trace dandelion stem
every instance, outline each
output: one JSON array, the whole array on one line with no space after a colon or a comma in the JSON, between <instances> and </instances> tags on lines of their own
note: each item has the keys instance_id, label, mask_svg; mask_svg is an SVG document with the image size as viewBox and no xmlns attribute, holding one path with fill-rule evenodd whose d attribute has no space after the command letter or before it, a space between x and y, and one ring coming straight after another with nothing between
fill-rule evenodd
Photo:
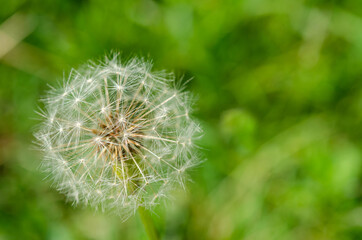
<instances>
[{"instance_id":1,"label":"dandelion stem","mask_svg":"<svg viewBox=\"0 0 362 240\"><path fill-rule=\"evenodd\" d=\"M156 228L153 222L149 213L145 208L141 206L141 207L138 208L138 211L143 224L148 237L151 240L158 240L159 238Z\"/></svg>"}]
</instances>

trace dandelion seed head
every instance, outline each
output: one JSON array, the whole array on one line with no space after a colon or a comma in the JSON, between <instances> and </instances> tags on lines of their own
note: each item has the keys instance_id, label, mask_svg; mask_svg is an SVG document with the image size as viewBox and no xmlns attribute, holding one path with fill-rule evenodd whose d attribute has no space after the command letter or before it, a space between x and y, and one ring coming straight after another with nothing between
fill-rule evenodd
<instances>
[{"instance_id":1,"label":"dandelion seed head","mask_svg":"<svg viewBox=\"0 0 362 240\"><path fill-rule=\"evenodd\" d=\"M151 64L141 59L134 58L124 63L116 56L99 64L90 64L79 70L73 70L60 86L52 89L44 100L45 108L40 114L44 119L35 135L37 141L44 153L43 168L48 174L60 192L66 194L69 200L76 204L90 205L96 209L105 210L118 214L125 219L140 206L149 208L158 203L160 199L167 197L169 190L184 184L186 170L199 162L194 140L199 136L200 129L197 123L191 116L192 99L189 94L171 87L174 77L170 74L156 74L151 71Z\"/></svg>"}]
</instances>

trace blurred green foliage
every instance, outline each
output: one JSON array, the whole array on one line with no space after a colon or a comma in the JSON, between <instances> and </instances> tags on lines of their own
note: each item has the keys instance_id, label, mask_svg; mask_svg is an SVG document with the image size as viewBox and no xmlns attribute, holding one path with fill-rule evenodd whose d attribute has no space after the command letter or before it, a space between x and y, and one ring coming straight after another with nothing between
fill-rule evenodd
<instances>
[{"instance_id":1,"label":"blurred green foliage","mask_svg":"<svg viewBox=\"0 0 362 240\"><path fill-rule=\"evenodd\" d=\"M98 0L86 1L56 0L52 1L0 0L0 240L17 239L147 239L138 215L123 223L115 216L109 216L81 207L73 207L43 179L47 176L38 171L41 156L32 147L32 129L38 121L34 112L49 84L54 84L73 67L77 67L89 59L99 59L111 50L120 51L125 59L135 54L153 58L155 68L174 70L179 77L194 78L187 87L199 97L194 115L202 122L205 134L200 144L207 160L191 172L192 179L186 192L176 191L170 201L157 207L153 218L164 239L362 239L362 164L361 160L362 86L362 5L358 0L335 1L319 0L224 0L198 1L144 0L122 1Z\"/></svg>"}]
</instances>

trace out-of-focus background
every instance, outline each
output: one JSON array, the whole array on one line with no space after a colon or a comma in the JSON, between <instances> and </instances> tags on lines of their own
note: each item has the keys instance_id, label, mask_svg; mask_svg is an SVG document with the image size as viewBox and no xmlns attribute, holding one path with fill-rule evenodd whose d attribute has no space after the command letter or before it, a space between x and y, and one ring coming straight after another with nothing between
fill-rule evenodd
<instances>
[{"instance_id":1,"label":"out-of-focus background","mask_svg":"<svg viewBox=\"0 0 362 240\"><path fill-rule=\"evenodd\" d=\"M89 59L100 59L112 50L120 51L123 57L138 55L153 59L155 69L169 69L185 79L193 77L187 88L199 97L196 107L196 115L204 127L204 136L200 143L207 161L190 172L193 182L188 183L187 192L176 191L170 201L157 207L152 217L163 239L279 239L362 239L362 110L362 3L357 0L336 1L324 0L202 0L198 1L144 0L121 1L99 0L86 1L56 0L50 1L0 0L0 240L17 239L48 239L52 240L83 239L147 239L138 214L123 223L118 218L66 203L64 197L53 189L38 169L41 155L32 149L32 130L38 122L35 110L48 87L66 76L72 67L78 67Z\"/></svg>"}]
</instances>

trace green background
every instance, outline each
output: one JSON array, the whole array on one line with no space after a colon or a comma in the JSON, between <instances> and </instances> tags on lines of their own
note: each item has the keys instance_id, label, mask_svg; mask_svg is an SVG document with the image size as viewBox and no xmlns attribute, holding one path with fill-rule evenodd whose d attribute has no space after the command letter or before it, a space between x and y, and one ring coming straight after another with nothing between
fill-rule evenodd
<instances>
[{"instance_id":1,"label":"green background","mask_svg":"<svg viewBox=\"0 0 362 240\"><path fill-rule=\"evenodd\" d=\"M94 212L90 209L72 206L44 180L45 175L38 170L41 159L40 153L32 149L32 131L39 120L34 112L39 104L39 99L51 85L56 83L74 67L78 67L89 59L98 60L112 50L121 52L121 57L142 56L153 59L155 70L167 69L186 79L193 78L186 88L198 96L195 114L203 126L204 136L199 143L206 161L190 172L193 181L188 183L186 191L176 190L168 201L155 209L152 217L163 239L302 239L362 239L362 172L361 149L362 126L362 3L358 0L335 1L325 0L245 0L153 1L149 0L117 1L104 0L82 1L59 0L49 1L0 0L0 240L15 239L148 239L137 214L123 223L116 217Z\"/></svg>"}]
</instances>

